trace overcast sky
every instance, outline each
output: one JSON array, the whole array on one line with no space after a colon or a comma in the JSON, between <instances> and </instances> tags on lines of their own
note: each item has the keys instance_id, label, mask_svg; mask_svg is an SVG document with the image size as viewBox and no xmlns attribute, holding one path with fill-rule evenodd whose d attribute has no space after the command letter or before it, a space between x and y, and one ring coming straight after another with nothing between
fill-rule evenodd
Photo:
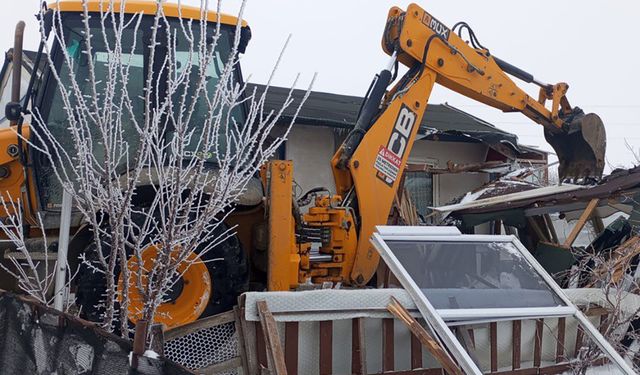
<instances>
[{"instance_id":1,"label":"overcast sky","mask_svg":"<svg viewBox=\"0 0 640 375\"><path fill-rule=\"evenodd\" d=\"M428 0L419 3L431 14L449 26L458 21L465 21L471 25L482 44L494 54L531 73L539 80L551 83L563 81L570 85L568 96L571 104L599 114L604 121L608 136L607 159L611 166L630 166L635 162L625 143L625 139L637 152L640 148L640 103L637 92L640 87L637 17L640 12L640 1L555 0L518 1L506 0L480 1ZM254 82L265 83L288 35L292 33L292 39L274 82L277 86L289 86L298 71L302 74L302 87L316 71L319 76L313 89L320 91L363 96L373 75L385 65L388 58L381 50L380 39L389 7L396 5L405 9L410 2L402 0L248 0L244 16L252 28L253 37L242 62L244 74ZM519 136L520 142L552 150L544 141L542 128L518 113L506 114L463 97L442 87L435 87L430 103L448 103L479 117ZM0 4L0 47L11 48L14 25L19 18L28 21L26 47L34 49L37 44L37 25L33 16L39 0L5 1ZM240 1L225 0L222 9L229 13L237 13ZM537 98L536 86L526 89ZM183 3L200 4L199 0L187 0Z\"/></svg>"}]
</instances>

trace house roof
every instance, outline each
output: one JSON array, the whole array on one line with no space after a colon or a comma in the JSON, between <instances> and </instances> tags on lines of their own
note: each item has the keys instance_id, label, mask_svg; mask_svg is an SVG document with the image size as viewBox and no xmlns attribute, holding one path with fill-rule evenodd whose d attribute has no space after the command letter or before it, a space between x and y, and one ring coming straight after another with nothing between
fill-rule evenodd
<instances>
[{"instance_id":1,"label":"house roof","mask_svg":"<svg viewBox=\"0 0 640 375\"><path fill-rule=\"evenodd\" d=\"M545 154L540 150L524 149L518 143L516 135L502 130L483 120L447 104L429 104L420 126L420 132L424 139L432 139L443 140L443 137L449 137L453 140L462 141L477 141L485 143L503 153L507 149L511 150L511 154L532 153ZM296 120L296 124L327 126L341 128L351 128L355 123L363 98L361 97L312 91L303 106ZM265 110L278 110L285 101L290 92L289 88L270 86L265 101ZM284 111L281 121L289 122L294 115L298 105L305 94L306 90L293 90L292 95L293 103ZM257 95L265 91L265 85L249 84L248 92L252 92L255 87Z\"/></svg>"}]
</instances>

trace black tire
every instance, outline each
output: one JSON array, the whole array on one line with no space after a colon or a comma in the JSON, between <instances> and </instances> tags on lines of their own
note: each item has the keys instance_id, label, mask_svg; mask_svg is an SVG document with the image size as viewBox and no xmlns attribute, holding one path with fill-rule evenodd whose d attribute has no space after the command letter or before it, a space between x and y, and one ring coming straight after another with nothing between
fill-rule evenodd
<instances>
[{"instance_id":1,"label":"black tire","mask_svg":"<svg viewBox=\"0 0 640 375\"><path fill-rule=\"evenodd\" d=\"M203 260L220 259L219 261L214 261L206 262L207 268L212 280L213 292L208 305L201 317L211 316L223 312L228 311L236 305L238 296L248 290L248 275L249 269L246 254L241 245L238 237L234 235L229 238L202 256ZM227 230L226 226L221 225L217 228L222 233Z\"/></svg>"},{"instance_id":2,"label":"black tire","mask_svg":"<svg viewBox=\"0 0 640 375\"><path fill-rule=\"evenodd\" d=\"M202 256L212 281L213 291L208 304L200 318L205 317L230 310L236 303L239 295L248 289L248 265L246 254L243 250L238 238L234 235L210 250ZM81 310L81 318L100 323L104 310L104 305L106 285L106 279L102 273L94 272L85 265L81 265L77 278L77 286L76 301ZM92 240L85 250L87 260L93 261L97 260L96 244ZM216 229L223 234L228 228L223 224Z\"/></svg>"}]
</instances>

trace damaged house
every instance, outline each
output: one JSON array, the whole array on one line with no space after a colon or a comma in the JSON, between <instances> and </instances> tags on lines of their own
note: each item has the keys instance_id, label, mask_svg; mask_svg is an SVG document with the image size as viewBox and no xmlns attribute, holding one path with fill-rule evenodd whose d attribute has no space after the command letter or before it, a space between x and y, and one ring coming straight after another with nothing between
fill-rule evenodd
<instances>
[{"instance_id":1,"label":"damaged house","mask_svg":"<svg viewBox=\"0 0 640 375\"><path fill-rule=\"evenodd\" d=\"M545 166L548 160L546 152L519 144L515 135L499 129L487 122L446 104L429 104L421 124L418 136L409 158L404 185L412 197L417 210L423 221L429 223L430 206L446 204L457 197L521 166ZM330 162L333 155L355 123L363 98L359 97L318 92L312 92L299 113L286 143L276 158L295 160L294 176L301 194L313 187L322 186L335 192ZM265 105L265 113L271 110L278 110L289 94L289 89L270 86ZM304 97L305 91L294 90L292 96L294 100L279 121L286 126L295 112L296 104ZM254 84L248 91L255 89L259 92L264 91L264 86ZM546 179L546 169L541 167L538 178Z\"/></svg>"}]
</instances>

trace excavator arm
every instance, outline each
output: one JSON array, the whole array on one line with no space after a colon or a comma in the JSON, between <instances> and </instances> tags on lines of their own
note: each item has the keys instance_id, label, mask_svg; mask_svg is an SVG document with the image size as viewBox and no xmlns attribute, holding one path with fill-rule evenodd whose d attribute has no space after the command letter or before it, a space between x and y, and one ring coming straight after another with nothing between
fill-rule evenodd
<instances>
[{"instance_id":1,"label":"excavator arm","mask_svg":"<svg viewBox=\"0 0 640 375\"><path fill-rule=\"evenodd\" d=\"M359 286L369 281L378 266L378 256L367 241L376 226L386 222L395 196L399 188L401 174L406 164L433 87L437 83L468 97L506 112L520 112L544 127L545 136L560 158L560 178L600 177L604 166L605 134L601 119L595 114L585 114L578 108L572 108L566 96L568 86L565 82L552 85L539 82L530 74L494 56L480 44L468 25L460 23L453 28L468 29L471 40L470 46L458 35L416 4L411 4L406 12L396 7L390 10L381 47L392 57L389 66L376 76L362 107L355 126L331 161L338 195L344 198L343 205L354 209L359 234L355 253L345 255L344 269L350 270L350 282ZM513 81L512 77L540 86L539 98L533 99ZM392 70L397 61L409 67L408 71L391 89L386 90L393 79Z\"/></svg>"}]
</instances>

